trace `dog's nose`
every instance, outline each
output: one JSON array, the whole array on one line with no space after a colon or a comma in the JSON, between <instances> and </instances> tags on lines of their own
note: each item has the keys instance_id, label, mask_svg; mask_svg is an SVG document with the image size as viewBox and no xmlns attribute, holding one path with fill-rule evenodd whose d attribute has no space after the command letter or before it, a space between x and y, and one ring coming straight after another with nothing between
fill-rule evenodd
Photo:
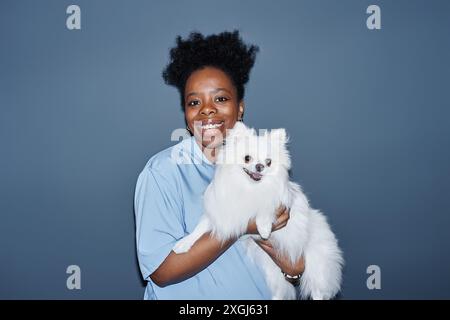
<instances>
[{"instance_id":1,"label":"dog's nose","mask_svg":"<svg viewBox=\"0 0 450 320\"><path fill-rule=\"evenodd\" d=\"M259 163L255 165L257 171L260 172L264 169L264 165Z\"/></svg>"}]
</instances>

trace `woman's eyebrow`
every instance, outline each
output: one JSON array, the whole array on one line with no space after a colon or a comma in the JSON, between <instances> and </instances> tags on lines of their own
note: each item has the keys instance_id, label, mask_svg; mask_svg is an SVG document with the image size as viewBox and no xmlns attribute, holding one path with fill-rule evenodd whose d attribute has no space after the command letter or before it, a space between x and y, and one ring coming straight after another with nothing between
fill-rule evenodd
<instances>
[{"instance_id":1,"label":"woman's eyebrow","mask_svg":"<svg viewBox=\"0 0 450 320\"><path fill-rule=\"evenodd\" d=\"M229 93L231 93L228 89L224 88L217 88L215 89L210 91L210 93L216 93L220 91L225 91ZM196 92L192 92L190 93L185 97L187 98L191 96L198 95L198 93Z\"/></svg>"},{"instance_id":2,"label":"woman's eyebrow","mask_svg":"<svg viewBox=\"0 0 450 320\"><path fill-rule=\"evenodd\" d=\"M192 96L197 95L197 92L193 92L189 93L186 97L186 98Z\"/></svg>"},{"instance_id":3,"label":"woman's eyebrow","mask_svg":"<svg viewBox=\"0 0 450 320\"><path fill-rule=\"evenodd\" d=\"M217 88L211 91L209 92L212 93L216 93L220 91L225 91L230 93L230 91L228 89L224 88Z\"/></svg>"}]
</instances>

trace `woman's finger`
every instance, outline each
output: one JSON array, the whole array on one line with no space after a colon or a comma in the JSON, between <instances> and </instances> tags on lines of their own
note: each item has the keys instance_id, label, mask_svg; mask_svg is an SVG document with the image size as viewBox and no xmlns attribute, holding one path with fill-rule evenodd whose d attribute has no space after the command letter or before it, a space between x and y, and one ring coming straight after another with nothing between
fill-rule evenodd
<instances>
[{"instance_id":1,"label":"woman's finger","mask_svg":"<svg viewBox=\"0 0 450 320\"><path fill-rule=\"evenodd\" d=\"M267 240L260 238L262 239L255 240L257 243L262 244L267 246L272 247L272 244L270 240L266 239Z\"/></svg>"},{"instance_id":2,"label":"woman's finger","mask_svg":"<svg viewBox=\"0 0 450 320\"><path fill-rule=\"evenodd\" d=\"M287 222L284 222L275 226L274 227L272 230L272 231L276 231L280 229L281 229L287 225Z\"/></svg>"},{"instance_id":3,"label":"woman's finger","mask_svg":"<svg viewBox=\"0 0 450 320\"><path fill-rule=\"evenodd\" d=\"M277 213L277 217L276 221L272 224L272 231L275 231L280 229L284 227L287 223L290 217L290 209L286 207L283 205L281 205L278 210Z\"/></svg>"},{"instance_id":4,"label":"woman's finger","mask_svg":"<svg viewBox=\"0 0 450 320\"><path fill-rule=\"evenodd\" d=\"M287 224L287 220L285 221L278 221L272 225L272 231L278 230L279 229L283 227Z\"/></svg>"},{"instance_id":5,"label":"woman's finger","mask_svg":"<svg viewBox=\"0 0 450 320\"><path fill-rule=\"evenodd\" d=\"M283 223L288 221L290 217L290 214L288 209L284 211L283 212L280 216L278 216L276 221L275 224Z\"/></svg>"},{"instance_id":6,"label":"woman's finger","mask_svg":"<svg viewBox=\"0 0 450 320\"><path fill-rule=\"evenodd\" d=\"M279 222L287 222L289 220L290 216L288 212L287 211L281 215L278 219Z\"/></svg>"},{"instance_id":7,"label":"woman's finger","mask_svg":"<svg viewBox=\"0 0 450 320\"><path fill-rule=\"evenodd\" d=\"M285 208L285 210L283 212L282 216L288 217L286 218L289 219L290 215L290 210L289 208Z\"/></svg>"},{"instance_id":8,"label":"woman's finger","mask_svg":"<svg viewBox=\"0 0 450 320\"><path fill-rule=\"evenodd\" d=\"M277 216L277 218L281 216L286 209L287 208L283 205L281 205L281 206L277 208L276 218Z\"/></svg>"},{"instance_id":9,"label":"woman's finger","mask_svg":"<svg viewBox=\"0 0 450 320\"><path fill-rule=\"evenodd\" d=\"M274 255L275 253L274 249L268 240L255 240L256 243L266 252L270 255Z\"/></svg>"},{"instance_id":10,"label":"woman's finger","mask_svg":"<svg viewBox=\"0 0 450 320\"><path fill-rule=\"evenodd\" d=\"M277 229L279 229L280 226L283 225L287 224L287 220L285 219L280 219L278 220L272 224L272 230Z\"/></svg>"},{"instance_id":11,"label":"woman's finger","mask_svg":"<svg viewBox=\"0 0 450 320\"><path fill-rule=\"evenodd\" d=\"M281 224L284 222L278 220L276 221L272 224L272 231L274 231L278 229L280 225Z\"/></svg>"}]
</instances>

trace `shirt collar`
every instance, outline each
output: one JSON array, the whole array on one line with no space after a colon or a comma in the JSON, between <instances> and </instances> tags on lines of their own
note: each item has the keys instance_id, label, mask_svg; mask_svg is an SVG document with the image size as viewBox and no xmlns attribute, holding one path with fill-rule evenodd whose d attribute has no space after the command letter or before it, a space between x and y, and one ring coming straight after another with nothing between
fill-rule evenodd
<instances>
[{"instance_id":1,"label":"shirt collar","mask_svg":"<svg viewBox=\"0 0 450 320\"><path fill-rule=\"evenodd\" d=\"M193 156L196 161L200 161L200 163L209 165L210 166L214 166L214 164L205 156L200 147L196 141L194 136L191 136L190 141L190 146L192 151L193 149Z\"/></svg>"}]
</instances>

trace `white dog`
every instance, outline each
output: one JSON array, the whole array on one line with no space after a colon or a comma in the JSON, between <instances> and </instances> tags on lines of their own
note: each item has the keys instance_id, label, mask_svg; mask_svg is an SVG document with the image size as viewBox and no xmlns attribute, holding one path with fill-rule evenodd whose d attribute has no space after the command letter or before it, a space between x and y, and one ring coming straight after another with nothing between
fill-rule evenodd
<instances>
[{"instance_id":1,"label":"white dog","mask_svg":"<svg viewBox=\"0 0 450 320\"><path fill-rule=\"evenodd\" d=\"M251 237L246 237L244 241L248 254L263 271L268 285L271 290L273 299L294 299L298 298L327 299L333 298L340 290L343 259L335 237L323 215L317 210L311 208L299 185L289 180L290 157L286 147L287 139L285 129L275 129L260 136L239 121L227 135L226 144L219 150L214 179L204 192L204 214L193 232L176 243L173 249L176 253L187 252L195 242L205 233L209 231L217 238L224 241L232 237L239 237L244 234L250 220L255 218L259 235L265 239L269 238L275 250L288 256L293 263L303 256L305 263L305 271L301 277L298 295L293 285L286 280L280 269L263 249L259 247ZM276 210L281 204L290 208L290 218L284 228L271 232L272 225L276 220Z\"/></svg>"}]
</instances>

